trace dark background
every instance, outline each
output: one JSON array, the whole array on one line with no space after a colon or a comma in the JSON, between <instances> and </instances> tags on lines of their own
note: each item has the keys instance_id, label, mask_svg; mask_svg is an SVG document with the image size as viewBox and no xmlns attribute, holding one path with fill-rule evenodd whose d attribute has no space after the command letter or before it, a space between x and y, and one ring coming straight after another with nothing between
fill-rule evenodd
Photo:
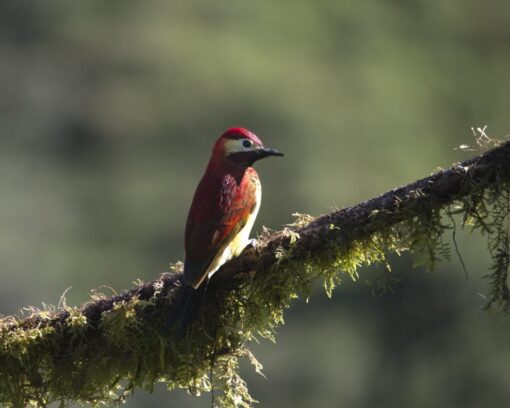
<instances>
[{"instance_id":1,"label":"dark background","mask_svg":"<svg viewBox=\"0 0 510 408\"><path fill-rule=\"evenodd\" d=\"M138 2L130 0L47 1L3 0L0 9L0 314L15 314L25 305L57 304L67 287L67 304L77 305L86 300L92 287L108 293L129 288L135 279L150 280L168 269L168 263L182 259L184 222L193 191L205 167L213 141L229 126L245 126L256 132L266 144L286 152L285 159L269 159L257 165L263 186L263 202L254 234L264 225L276 229L291 221L293 211L318 215L337 207L351 205L469 157L454 147L474 143L470 127L488 125L489 134L499 139L509 133L510 85L510 4L506 1L332 1L166 1ZM459 234L458 242L468 269L468 281L456 256L433 272L410 268L414 260L409 255L393 260L394 273L404 279L393 294L374 298L365 284L377 270L362 273L361 281L353 284L347 276L330 301L319 286L308 304L299 300L287 313L276 344L265 342L252 348L265 367L266 380L243 367L250 389L262 407L506 407L510 396L510 332L507 316L481 310L487 288L483 281L489 262L484 239ZM161 385L153 395L138 391L127 407L208 406L210 398L194 399L181 392L167 393Z\"/></svg>"}]
</instances>

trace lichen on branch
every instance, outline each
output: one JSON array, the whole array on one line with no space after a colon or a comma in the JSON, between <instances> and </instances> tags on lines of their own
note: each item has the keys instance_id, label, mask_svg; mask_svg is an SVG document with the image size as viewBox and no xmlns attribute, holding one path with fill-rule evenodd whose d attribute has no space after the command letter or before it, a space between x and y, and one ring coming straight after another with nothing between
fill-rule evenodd
<instances>
[{"instance_id":1,"label":"lichen on branch","mask_svg":"<svg viewBox=\"0 0 510 408\"><path fill-rule=\"evenodd\" d=\"M248 348L250 341L260 337L275 340L275 328L283 322L283 312L296 297L310 297L314 281L322 280L328 295L345 275L357 280L360 266L377 263L389 266L388 254L410 251L418 262L432 268L441 259L449 256L450 248L441 240L444 233L458 227L486 234L493 265L488 276L490 293L488 307L497 306L507 311L510 307L510 293L507 280L510 261L508 228L510 164L510 142L505 142L486 153L352 207L339 210L317 218L299 215L295 223L278 232L263 231L258 250L250 249L221 268L209 282L200 318L184 336L166 328L165 322L182 281L182 264L173 265L173 270L148 283L141 283L129 291L109 298L97 295L81 308L63 307L58 310L33 310L28 318L5 317L0 320L0 404L17 407L42 406L57 402L63 406L73 401L97 405L123 401L137 386L151 391L156 382L164 382L169 389L184 388L195 394L215 388L217 405L226 407L250 406L253 402L238 372L238 359L246 357L259 372L261 367Z\"/></svg>"}]
</instances>

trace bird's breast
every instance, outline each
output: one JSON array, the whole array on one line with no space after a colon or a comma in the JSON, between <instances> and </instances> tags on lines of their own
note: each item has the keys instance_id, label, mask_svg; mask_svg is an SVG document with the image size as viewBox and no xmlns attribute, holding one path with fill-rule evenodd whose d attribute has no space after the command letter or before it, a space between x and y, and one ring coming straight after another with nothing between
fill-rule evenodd
<instances>
[{"instance_id":1,"label":"bird's breast","mask_svg":"<svg viewBox=\"0 0 510 408\"><path fill-rule=\"evenodd\" d=\"M253 168L248 168L240 174L233 172L226 172L222 174L208 173L201 181L196 191L187 221L185 237L185 252L187 281L194 287L198 287L206 276L210 276L222 265L231 258L239 255L250 242L250 234L259 210L261 201L261 187L257 173Z\"/></svg>"},{"instance_id":2,"label":"bird's breast","mask_svg":"<svg viewBox=\"0 0 510 408\"><path fill-rule=\"evenodd\" d=\"M242 230L238 234L233 240L231 244L232 255L237 256L241 254L245 247L249 244L250 238L250 234L255 222L257 216L260 209L262 192L261 189L261 185L258 178L252 182L254 186L254 190L252 194L254 194L255 200L250 212L247 216L246 223Z\"/></svg>"},{"instance_id":3,"label":"bird's breast","mask_svg":"<svg viewBox=\"0 0 510 408\"><path fill-rule=\"evenodd\" d=\"M250 204L250 208L247 212L244 220L245 224L241 230L234 236L224 250L216 256L208 269L207 274L209 278L225 263L229 260L240 255L250 242L250 234L253 227L260 208L261 200L261 185L257 176L257 178L250 180L251 186L252 187L248 193L252 196L252 200L249 200Z\"/></svg>"}]
</instances>

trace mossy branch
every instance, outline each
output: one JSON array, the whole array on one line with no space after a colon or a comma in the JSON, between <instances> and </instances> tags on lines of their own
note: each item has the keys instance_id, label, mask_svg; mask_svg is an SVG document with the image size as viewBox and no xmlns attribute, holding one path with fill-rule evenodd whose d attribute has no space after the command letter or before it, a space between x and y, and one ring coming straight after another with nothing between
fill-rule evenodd
<instances>
[{"instance_id":1,"label":"mossy branch","mask_svg":"<svg viewBox=\"0 0 510 408\"><path fill-rule=\"evenodd\" d=\"M509 210L510 142L506 142L486 153L352 207L339 210L315 219L300 215L295 223L277 232L264 231L257 251L248 250L222 267L210 282L205 296L200 319L185 336L179 336L164 326L182 279L179 263L152 283L140 284L127 292L109 298L97 296L80 308L64 307L59 310L33 310L29 318L5 317L0 320L0 404L17 407L44 406L56 401L63 405L73 400L94 405L122 401L136 386L151 390L157 380L166 383L169 389L180 387L196 393L214 388L223 391L217 398L219 406L248 406L253 402L237 370L239 357L248 357L258 371L260 366L246 346L255 337L274 339L274 328L282 323L282 312L295 297L309 297L314 280L323 279L328 295L345 273L356 279L359 267L373 263L388 264L387 254L410 251L431 269L440 257L448 256L449 249L441 240L442 233L456 227L454 217L462 217L461 226L480 231L488 237L488 248L494 262L489 276L491 293L488 304L509 309L510 297L506 278L510 261L507 222Z\"/></svg>"}]
</instances>

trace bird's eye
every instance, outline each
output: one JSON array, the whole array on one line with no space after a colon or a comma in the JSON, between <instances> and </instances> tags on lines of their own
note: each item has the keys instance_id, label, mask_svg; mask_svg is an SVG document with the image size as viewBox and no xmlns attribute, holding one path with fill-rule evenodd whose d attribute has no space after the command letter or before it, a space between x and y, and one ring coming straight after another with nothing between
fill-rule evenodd
<instances>
[{"instance_id":1,"label":"bird's eye","mask_svg":"<svg viewBox=\"0 0 510 408\"><path fill-rule=\"evenodd\" d=\"M247 148L251 147L253 143L252 142L252 141L245 139L242 143L245 148Z\"/></svg>"}]
</instances>

